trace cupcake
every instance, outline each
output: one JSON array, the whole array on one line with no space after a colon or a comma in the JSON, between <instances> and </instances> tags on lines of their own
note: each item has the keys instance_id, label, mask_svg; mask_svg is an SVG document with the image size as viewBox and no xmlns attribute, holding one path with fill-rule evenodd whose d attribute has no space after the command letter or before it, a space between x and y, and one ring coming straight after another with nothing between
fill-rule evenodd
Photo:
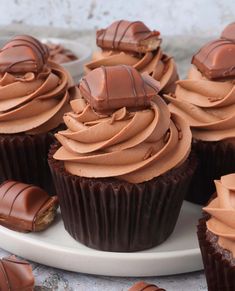
<instances>
[{"instance_id":1,"label":"cupcake","mask_svg":"<svg viewBox=\"0 0 235 291\"><path fill-rule=\"evenodd\" d=\"M176 66L174 59L163 52L160 46L161 42L160 33L157 31L151 31L143 22L139 21L129 22L131 21L120 20L113 23L105 29L98 30L96 34L96 43L102 50L94 53L93 60L85 65L85 72L87 73L92 70L101 66L111 66L124 64L132 66L140 72L146 72L156 80L160 81L160 89L159 94L170 93L175 91L175 81L178 80L178 76Z\"/></svg>"},{"instance_id":2,"label":"cupcake","mask_svg":"<svg viewBox=\"0 0 235 291\"><path fill-rule=\"evenodd\" d=\"M15 37L7 43L0 51L0 182L10 179L18 180L27 183L34 184L43 188L49 192L53 191L51 176L47 161L47 156L50 144L54 141L53 133L60 128L63 121L63 114L69 110L69 95L67 90L70 80L69 74L60 66L54 63L48 61L48 51L44 45L34 38L30 36L23 35Z\"/></svg>"},{"instance_id":3,"label":"cupcake","mask_svg":"<svg viewBox=\"0 0 235 291\"><path fill-rule=\"evenodd\" d=\"M73 111L63 117L68 130L60 131L56 136L61 145L54 145L51 149L49 155L49 163L55 184L65 228L73 238L92 248L108 251L137 251L153 247L167 239L174 229L187 188L196 165L194 156L189 156L191 144L191 132L186 122L176 114L171 115L166 104L157 94L159 90L159 83L147 74L141 75L137 70L130 66L120 65L121 66L101 67L94 70L81 80L78 97L70 103Z\"/></svg>"},{"instance_id":4,"label":"cupcake","mask_svg":"<svg viewBox=\"0 0 235 291\"><path fill-rule=\"evenodd\" d=\"M62 45L48 42L46 45L49 51L49 60L55 63L62 64L70 62L78 59L78 57L70 50L66 48Z\"/></svg>"},{"instance_id":5,"label":"cupcake","mask_svg":"<svg viewBox=\"0 0 235 291\"><path fill-rule=\"evenodd\" d=\"M192 131L193 141L193 147L198 155L199 164L188 193L187 200L204 205L209 199L215 190L213 181L221 176L235 171L235 72L235 44L233 40L221 38L210 42L203 46L192 58L192 65L186 80L177 81L177 86L175 95L165 96L171 103L169 106L170 111L178 114L189 122Z\"/></svg>"},{"instance_id":6,"label":"cupcake","mask_svg":"<svg viewBox=\"0 0 235 291\"><path fill-rule=\"evenodd\" d=\"M143 281L135 283L132 287L127 290L129 291L166 291L165 289L161 288L154 284L145 282Z\"/></svg>"},{"instance_id":7,"label":"cupcake","mask_svg":"<svg viewBox=\"0 0 235 291\"><path fill-rule=\"evenodd\" d=\"M215 181L216 193L212 198L207 206L202 209L206 212L203 218L199 221L198 230L198 238L203 260L206 278L209 291L218 291L216 290L230 291L235 290L235 233L235 206L234 202L235 188L235 173L220 177L221 179Z\"/></svg>"}]
</instances>

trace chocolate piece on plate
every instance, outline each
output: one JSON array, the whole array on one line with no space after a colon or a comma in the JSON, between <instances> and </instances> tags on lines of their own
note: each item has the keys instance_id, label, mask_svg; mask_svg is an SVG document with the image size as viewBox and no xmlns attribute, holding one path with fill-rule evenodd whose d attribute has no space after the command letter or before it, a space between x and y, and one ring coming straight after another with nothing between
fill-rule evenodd
<instances>
[{"instance_id":1,"label":"chocolate piece on plate","mask_svg":"<svg viewBox=\"0 0 235 291\"><path fill-rule=\"evenodd\" d=\"M219 39L210 42L205 45L193 56L192 60L192 64L194 64L203 75L209 79L223 79L235 77L235 43L230 40L224 39Z\"/></svg>"},{"instance_id":2,"label":"chocolate piece on plate","mask_svg":"<svg viewBox=\"0 0 235 291\"><path fill-rule=\"evenodd\" d=\"M105 29L98 30L96 34L96 41L98 46L104 49L120 50L141 53L143 53L157 49L160 46L161 40L159 37L160 33L157 31L151 31L143 22L139 21L130 22L130 21L121 20L113 23Z\"/></svg>"},{"instance_id":3,"label":"chocolate piece on plate","mask_svg":"<svg viewBox=\"0 0 235 291\"><path fill-rule=\"evenodd\" d=\"M142 281L140 282L138 282L133 285L130 289L127 290L129 291L165 291L165 289L160 288L154 284L149 283Z\"/></svg>"},{"instance_id":4,"label":"chocolate piece on plate","mask_svg":"<svg viewBox=\"0 0 235 291\"><path fill-rule=\"evenodd\" d=\"M30 185L15 181L5 181L0 187L0 224L13 230L24 232L35 232L43 230L47 228L52 222L55 218L58 206L58 199L56 196L50 197L45 191L40 188L36 186Z\"/></svg>"},{"instance_id":5,"label":"chocolate piece on plate","mask_svg":"<svg viewBox=\"0 0 235 291\"><path fill-rule=\"evenodd\" d=\"M103 113L113 111L120 108L125 107L133 109L140 108L145 108L149 106L151 100L158 92L161 84L146 73L141 75L137 70L130 66L122 65L118 65L120 66L100 67L92 71L82 79L79 89L84 97L95 111Z\"/></svg>"},{"instance_id":6,"label":"chocolate piece on plate","mask_svg":"<svg viewBox=\"0 0 235 291\"><path fill-rule=\"evenodd\" d=\"M18 35L6 43L0 51L0 72L3 73L7 72L10 73L25 73L30 72L39 73L43 70L49 56L48 48L43 44L39 41L31 36L25 35Z\"/></svg>"},{"instance_id":7,"label":"chocolate piece on plate","mask_svg":"<svg viewBox=\"0 0 235 291\"><path fill-rule=\"evenodd\" d=\"M30 291L34 290L34 278L30 264L28 262L19 259L14 256L9 256L11 257L7 257L0 260L0 290L3 291L13 291L17 290L22 291Z\"/></svg>"}]
</instances>

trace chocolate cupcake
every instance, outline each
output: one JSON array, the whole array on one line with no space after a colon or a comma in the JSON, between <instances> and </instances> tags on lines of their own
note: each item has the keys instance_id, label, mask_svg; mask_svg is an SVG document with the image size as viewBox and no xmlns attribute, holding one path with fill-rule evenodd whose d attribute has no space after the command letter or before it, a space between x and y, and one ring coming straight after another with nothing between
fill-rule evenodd
<instances>
[{"instance_id":1,"label":"chocolate cupcake","mask_svg":"<svg viewBox=\"0 0 235 291\"><path fill-rule=\"evenodd\" d=\"M145 282L143 281L135 283L132 287L127 290L129 291L166 291L165 289L161 288L154 284Z\"/></svg>"},{"instance_id":2,"label":"chocolate cupcake","mask_svg":"<svg viewBox=\"0 0 235 291\"><path fill-rule=\"evenodd\" d=\"M157 94L159 87L159 83L147 74L142 75L131 66L102 67L94 70L81 80L78 98L71 102L73 111L63 116L68 129L55 135L62 146L56 145L51 149L49 156L49 162L59 199L63 219L66 230L77 240L90 247L107 251L136 251L154 247L167 239L174 229L187 188L196 165L195 158L189 156L191 144L191 132L184 120L175 114L171 115L166 104Z\"/></svg>"},{"instance_id":3,"label":"chocolate cupcake","mask_svg":"<svg viewBox=\"0 0 235 291\"><path fill-rule=\"evenodd\" d=\"M160 46L161 42L160 33L157 31L151 31L143 22L139 21L129 22L131 21L120 20L113 23L105 29L98 30L96 34L96 43L102 50L94 53L93 60L85 65L85 72L87 73L92 70L101 66L128 65L132 66L140 72L146 72L156 80L160 81L160 89L159 94L170 93L175 91L175 81L178 80L178 75L174 59L163 52Z\"/></svg>"},{"instance_id":4,"label":"chocolate cupcake","mask_svg":"<svg viewBox=\"0 0 235 291\"><path fill-rule=\"evenodd\" d=\"M62 45L49 42L45 44L47 47L49 51L49 60L55 63L62 64L70 62L78 59L78 58L71 50L66 48Z\"/></svg>"},{"instance_id":5,"label":"chocolate cupcake","mask_svg":"<svg viewBox=\"0 0 235 291\"><path fill-rule=\"evenodd\" d=\"M218 291L216 290L230 291L235 290L235 209L234 198L235 192L235 174L229 174L231 175L222 176L220 180L215 180L216 189L216 193L210 201L208 205L202 209L205 211L204 216L199 222L198 229L198 238L203 260L206 278L209 291Z\"/></svg>"},{"instance_id":6,"label":"chocolate cupcake","mask_svg":"<svg viewBox=\"0 0 235 291\"><path fill-rule=\"evenodd\" d=\"M235 78L235 43L230 39L223 38L209 42L204 46L195 54L192 60L193 65L190 70L187 79L178 81L175 95L166 97L171 103L169 106L170 111L178 114L188 121L192 130L193 140L193 146L198 156L199 164L188 193L187 200L204 205L209 199L215 190L213 181L223 175L230 173L235 172L235 86L234 82Z\"/></svg>"},{"instance_id":7,"label":"chocolate cupcake","mask_svg":"<svg viewBox=\"0 0 235 291\"><path fill-rule=\"evenodd\" d=\"M23 182L37 185L45 189L49 192L53 192L52 181L49 168L47 162L47 156L50 144L54 141L53 133L56 129L58 130L63 122L63 114L69 110L69 95L67 90L70 80L69 74L60 66L54 63L48 61L48 50L44 45L34 38L30 36L23 35L15 37L7 43L0 51L0 160L0 182L9 179L19 180Z\"/></svg>"}]
</instances>

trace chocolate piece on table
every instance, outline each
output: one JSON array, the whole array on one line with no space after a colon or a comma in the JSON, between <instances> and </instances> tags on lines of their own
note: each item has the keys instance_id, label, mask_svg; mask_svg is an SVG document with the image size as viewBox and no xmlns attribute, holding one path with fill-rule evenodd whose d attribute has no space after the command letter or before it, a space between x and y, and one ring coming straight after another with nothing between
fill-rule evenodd
<instances>
[{"instance_id":1,"label":"chocolate piece on table","mask_svg":"<svg viewBox=\"0 0 235 291\"><path fill-rule=\"evenodd\" d=\"M44 191L40 188L36 186L26 184L15 181L5 181L0 187L0 224L13 230L24 232L28 232L32 231L35 232L43 230L47 228L51 224L54 219L56 215L58 204L58 198L55 196L51 197Z\"/></svg>"},{"instance_id":2,"label":"chocolate piece on table","mask_svg":"<svg viewBox=\"0 0 235 291\"><path fill-rule=\"evenodd\" d=\"M229 40L223 39L219 39L210 42L205 45L194 55L192 59L192 63L196 66L201 73L209 79L224 79L228 78L235 77L235 43Z\"/></svg>"},{"instance_id":3,"label":"chocolate piece on table","mask_svg":"<svg viewBox=\"0 0 235 291\"><path fill-rule=\"evenodd\" d=\"M160 288L154 284L149 283L141 281L142 282L138 282L133 285L130 289L127 290L129 291L165 291L165 289Z\"/></svg>"},{"instance_id":4,"label":"chocolate piece on table","mask_svg":"<svg viewBox=\"0 0 235 291\"><path fill-rule=\"evenodd\" d=\"M157 31L151 31L143 22L139 21L130 22L125 20L121 20L113 23L105 29L98 30L96 34L96 42L98 46L104 49L120 50L134 52L143 53L157 49L160 46L161 40L159 37L160 33Z\"/></svg>"},{"instance_id":5,"label":"chocolate piece on table","mask_svg":"<svg viewBox=\"0 0 235 291\"><path fill-rule=\"evenodd\" d=\"M7 257L0 260L0 290L3 291L13 291L17 290L24 291L32 291L34 288L34 278L30 264L27 262L19 259L14 256L9 256L11 257Z\"/></svg>"},{"instance_id":6,"label":"chocolate piece on table","mask_svg":"<svg viewBox=\"0 0 235 291\"><path fill-rule=\"evenodd\" d=\"M232 23L226 26L224 30L223 30L221 34L221 38L224 39L230 40L235 42L235 22Z\"/></svg>"},{"instance_id":7,"label":"chocolate piece on table","mask_svg":"<svg viewBox=\"0 0 235 291\"><path fill-rule=\"evenodd\" d=\"M40 73L45 66L49 55L48 48L38 40L30 36L26 35L20 35L15 37L6 43L0 51L0 73L6 73L4 72L13 73L24 73L31 72Z\"/></svg>"},{"instance_id":8,"label":"chocolate piece on table","mask_svg":"<svg viewBox=\"0 0 235 291\"><path fill-rule=\"evenodd\" d=\"M79 88L83 96L90 104L95 111L103 113L112 111L125 107L133 109L138 108L145 108L149 106L151 100L158 92L161 84L146 73L141 75L138 71L131 66L119 65L120 66L100 67L92 71L81 80Z\"/></svg>"}]
</instances>

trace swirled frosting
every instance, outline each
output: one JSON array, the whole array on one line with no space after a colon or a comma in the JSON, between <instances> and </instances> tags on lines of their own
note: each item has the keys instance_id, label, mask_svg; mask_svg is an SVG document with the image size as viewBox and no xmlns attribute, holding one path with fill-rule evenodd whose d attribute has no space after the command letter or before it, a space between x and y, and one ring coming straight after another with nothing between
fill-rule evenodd
<instances>
[{"instance_id":1,"label":"swirled frosting","mask_svg":"<svg viewBox=\"0 0 235 291\"><path fill-rule=\"evenodd\" d=\"M188 156L190 150L191 140L191 133L187 123L182 118L175 114L171 115L165 102L158 96L153 99L149 108L137 111L129 111L124 107L117 110L109 115L100 115L91 108L90 104L86 102L80 92L75 100L71 101L72 112L65 114L64 121L68 128L67 130L59 132L56 137L62 145L54 155L55 159L64 161L65 168L70 173L79 176L96 178L103 177L115 177L133 183L140 183L154 178L183 163Z\"/></svg>"},{"instance_id":2,"label":"swirled frosting","mask_svg":"<svg viewBox=\"0 0 235 291\"><path fill-rule=\"evenodd\" d=\"M42 61L42 49L43 45L33 38L29 36L19 36L8 43L0 52L0 65L1 69L0 80L0 133L5 134L11 134L24 132L30 134L43 133L55 128L63 121L63 114L69 110L69 96L67 90L71 80L69 74L60 66L47 60L48 55L43 54L43 64ZM24 50L24 55L18 54Z\"/></svg>"},{"instance_id":3,"label":"swirled frosting","mask_svg":"<svg viewBox=\"0 0 235 291\"><path fill-rule=\"evenodd\" d=\"M169 107L170 111L178 114L188 121L192 130L193 137L196 139L206 141L215 141L233 139L235 136L235 87L234 80L214 81L209 80L199 72L193 65L188 73L188 79L177 81L177 88L174 96L167 95L164 97L170 101Z\"/></svg>"},{"instance_id":4,"label":"swirled frosting","mask_svg":"<svg viewBox=\"0 0 235 291\"><path fill-rule=\"evenodd\" d=\"M78 57L70 50L66 48L60 44L56 44L52 43L48 42L50 43L46 43L47 48L48 46L49 52L49 60L56 63L61 64L70 62L78 59Z\"/></svg>"},{"instance_id":5,"label":"swirled frosting","mask_svg":"<svg viewBox=\"0 0 235 291\"><path fill-rule=\"evenodd\" d=\"M218 236L218 243L221 247L230 251L234 254L232 255L235 256L235 174L231 174L224 176L222 176L220 180L216 180L215 182L217 194L217 197L210 202L207 207L204 207L203 210L210 214L211 218L207 222L207 226L208 230Z\"/></svg>"},{"instance_id":6,"label":"swirled frosting","mask_svg":"<svg viewBox=\"0 0 235 291\"><path fill-rule=\"evenodd\" d=\"M175 83L178 79L176 65L173 58L169 56L162 52L160 46L158 49L153 51L147 52L143 54L136 54L125 52L108 50L98 51L93 54L93 60L85 65L85 74L92 70L101 66L110 66L123 64L132 66L136 69L141 73L146 72L155 79L160 82L160 94L174 92L175 88Z\"/></svg>"}]
</instances>

